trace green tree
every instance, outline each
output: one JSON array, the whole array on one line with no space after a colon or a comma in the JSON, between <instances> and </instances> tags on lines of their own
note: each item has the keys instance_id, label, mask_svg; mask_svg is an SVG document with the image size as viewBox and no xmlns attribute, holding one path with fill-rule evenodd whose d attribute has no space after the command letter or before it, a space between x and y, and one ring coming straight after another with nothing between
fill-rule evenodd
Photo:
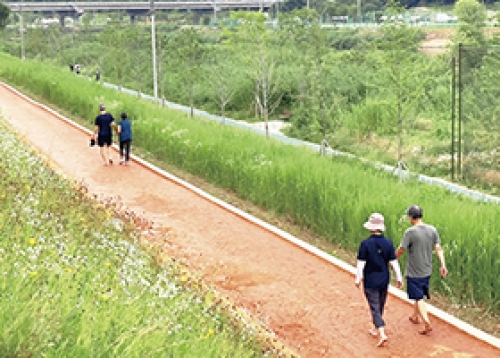
<instances>
[{"instance_id":1,"label":"green tree","mask_svg":"<svg viewBox=\"0 0 500 358\"><path fill-rule=\"evenodd\" d=\"M0 2L0 30L1 30L6 27L7 22L8 17L9 19L10 12L10 8L2 2Z\"/></svg>"},{"instance_id":2,"label":"green tree","mask_svg":"<svg viewBox=\"0 0 500 358\"><path fill-rule=\"evenodd\" d=\"M148 59L149 46L148 49L144 49L143 44L151 44L151 36L147 35L141 31L141 27L136 24L131 25L124 30L124 35L128 40L126 43L126 57L120 60L128 63L127 68L130 68L130 80L134 83L138 93L142 93L144 89L145 77L148 73L147 69L152 61Z\"/></svg>"},{"instance_id":3,"label":"green tree","mask_svg":"<svg viewBox=\"0 0 500 358\"><path fill-rule=\"evenodd\" d=\"M37 28L29 29L26 34L26 54L33 58L37 58L42 62L47 54L48 43L47 45L47 37L43 28L39 27Z\"/></svg>"},{"instance_id":4,"label":"green tree","mask_svg":"<svg viewBox=\"0 0 500 358\"><path fill-rule=\"evenodd\" d=\"M486 151L491 153L495 152L500 138L500 103L497 98L500 98L500 89L498 85L500 80L500 74L498 70L500 67L500 48L496 47L491 49L483 58L482 65L474 77L474 82L469 85L470 89L465 93L467 110L465 111L469 120L473 121L474 132L475 136L469 144L469 150ZM487 163L490 165L494 164L498 167L498 160L493 163Z\"/></svg>"},{"instance_id":5,"label":"green tree","mask_svg":"<svg viewBox=\"0 0 500 358\"><path fill-rule=\"evenodd\" d=\"M49 56L50 56L54 59L59 58L60 61L60 53L62 48L61 39L61 32L58 25L51 25L53 26L48 26L46 33L47 41L48 39L49 52Z\"/></svg>"},{"instance_id":6,"label":"green tree","mask_svg":"<svg viewBox=\"0 0 500 358\"><path fill-rule=\"evenodd\" d=\"M213 98L218 105L219 106L223 125L225 124L226 112L226 107L232 99L237 89L238 82L240 81L242 76L238 71L238 67L232 64L232 60L236 58L236 55L229 46L218 45L220 47L209 52L207 57L208 65L209 66L205 72L205 77L215 90Z\"/></svg>"},{"instance_id":7,"label":"green tree","mask_svg":"<svg viewBox=\"0 0 500 358\"><path fill-rule=\"evenodd\" d=\"M292 103L295 107L291 118L290 118L292 126L289 128L288 133L293 136L310 141L314 140L314 130L308 100L308 66L303 65L307 62L305 59L305 54L302 48L309 45L306 33L307 21L302 20L308 9L301 10L297 9L289 13L282 13L279 18L279 27L277 31L277 48L279 48L279 59L282 64L283 77L289 82L289 87L293 89L288 95L292 97Z\"/></svg>"},{"instance_id":8,"label":"green tree","mask_svg":"<svg viewBox=\"0 0 500 358\"><path fill-rule=\"evenodd\" d=\"M394 118L397 130L398 146L398 161L397 165L401 180L402 171L405 166L403 159L403 136L405 131L409 131L408 122L411 112L415 110L429 80L421 80L421 74L426 73L426 66L418 50L420 35L418 29L409 26L402 21L390 20L385 22L381 29L383 36L374 42L374 51L370 56L373 61L373 69L376 74L372 79L371 86L375 85L379 93L380 105L388 109L392 118ZM388 4L387 14L395 19L402 11L401 7L391 0ZM394 122L390 122L390 126L394 128Z\"/></svg>"},{"instance_id":9,"label":"green tree","mask_svg":"<svg viewBox=\"0 0 500 358\"><path fill-rule=\"evenodd\" d=\"M456 35L453 39L455 45L459 43L468 46L484 46L486 42L484 31L486 25L487 15L485 6L476 0L458 0L455 5L454 12L458 19L459 26Z\"/></svg>"},{"instance_id":10,"label":"green tree","mask_svg":"<svg viewBox=\"0 0 500 358\"><path fill-rule=\"evenodd\" d=\"M327 135L334 131L337 121L335 117L335 109L340 100L336 98L335 89L330 84L334 69L337 65L334 60L335 56L329 42L327 30L321 26L320 17L315 10L302 9L295 10L289 14L283 14L280 19L280 38L283 44L283 48L294 53L290 55L298 57L297 66L300 70L296 75L299 82L300 93L299 98L303 110L293 117L292 123L295 127L300 126L309 132L310 139L317 139L318 132L322 145L326 144Z\"/></svg>"},{"instance_id":11,"label":"green tree","mask_svg":"<svg viewBox=\"0 0 500 358\"><path fill-rule=\"evenodd\" d=\"M121 28L119 24L115 24L111 26L106 27L100 38L106 49L107 50L101 53L102 59L103 67L103 73L107 73L110 72L117 80L117 84L119 89L123 86L125 77L130 71L129 54L127 50L130 43L126 32Z\"/></svg>"},{"instance_id":12,"label":"green tree","mask_svg":"<svg viewBox=\"0 0 500 358\"><path fill-rule=\"evenodd\" d=\"M459 46L462 46L462 50L468 48L475 48L470 51L466 50L460 52L462 70L466 71L470 71L481 66L482 59L486 52L484 48L487 43L486 37L484 33L485 23L487 17L486 8L476 0L459 0L455 5L454 12L458 19L459 25L456 35L452 39L452 49L455 56L459 50ZM469 82L471 79L464 79L465 82Z\"/></svg>"},{"instance_id":13,"label":"green tree","mask_svg":"<svg viewBox=\"0 0 500 358\"><path fill-rule=\"evenodd\" d=\"M232 29L224 28L224 36L228 39L228 43L232 45L239 52L242 59L247 66L248 74L254 85L254 98L256 108L260 117L264 119L265 123L266 136L269 137L269 132L268 123L270 114L274 112L281 100L283 94L278 92L278 80L276 74L276 69L277 61L271 50L271 46L274 42L274 32L267 28L265 15L260 12L249 12L243 11L231 13L231 19L236 25Z\"/></svg>"},{"instance_id":14,"label":"green tree","mask_svg":"<svg viewBox=\"0 0 500 358\"><path fill-rule=\"evenodd\" d=\"M92 43L92 27L91 23L93 18L93 13L89 12L80 17L80 24L78 32L78 41L81 47L85 48L84 55L84 63L89 69L94 71L99 69L93 62L92 53L90 46L88 45Z\"/></svg>"},{"instance_id":15,"label":"green tree","mask_svg":"<svg viewBox=\"0 0 500 358\"><path fill-rule=\"evenodd\" d=\"M159 35L157 38L157 64L159 92L160 97L162 100L162 106L166 105L165 104L165 90L167 79L167 73L166 69L168 69L168 52L167 45L169 41L167 34L164 33Z\"/></svg>"},{"instance_id":16,"label":"green tree","mask_svg":"<svg viewBox=\"0 0 500 358\"><path fill-rule=\"evenodd\" d=\"M171 38L168 47L170 58L170 62L174 67L178 69L178 74L182 80L186 83L189 93L190 115L191 119L194 115L194 92L196 83L200 80L202 73L201 67L203 63L206 50L201 37L195 29L191 28L186 28L181 30Z\"/></svg>"}]
</instances>

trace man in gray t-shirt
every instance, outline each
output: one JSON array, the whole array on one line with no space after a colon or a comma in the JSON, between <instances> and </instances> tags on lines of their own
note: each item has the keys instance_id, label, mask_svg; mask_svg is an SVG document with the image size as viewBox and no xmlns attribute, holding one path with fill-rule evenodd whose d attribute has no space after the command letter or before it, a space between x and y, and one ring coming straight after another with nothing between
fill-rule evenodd
<instances>
[{"instance_id":1,"label":"man in gray t-shirt","mask_svg":"<svg viewBox=\"0 0 500 358\"><path fill-rule=\"evenodd\" d=\"M440 240L439 235L435 227L424 223L410 227L405 233L400 247L401 247L408 252L408 259L406 267L406 277L421 278L429 277L432 272L432 257L434 248L436 245L440 245Z\"/></svg>"},{"instance_id":2,"label":"man in gray t-shirt","mask_svg":"<svg viewBox=\"0 0 500 358\"><path fill-rule=\"evenodd\" d=\"M407 212L410 222L412 225L405 233L401 244L396 251L396 257L398 258L408 251L408 258L406 267L407 291L409 299L415 300L414 310L413 315L409 317L410 322L418 324L420 316L426 325L420 334L429 334L432 330L424 300L424 296L430 299L429 290L429 285L432 268L433 250L435 249L441 263L440 272L442 277L446 277L447 273L443 250L440 244L440 237L435 227L427 224L422 221L423 213L422 209L417 205L411 205Z\"/></svg>"}]
</instances>

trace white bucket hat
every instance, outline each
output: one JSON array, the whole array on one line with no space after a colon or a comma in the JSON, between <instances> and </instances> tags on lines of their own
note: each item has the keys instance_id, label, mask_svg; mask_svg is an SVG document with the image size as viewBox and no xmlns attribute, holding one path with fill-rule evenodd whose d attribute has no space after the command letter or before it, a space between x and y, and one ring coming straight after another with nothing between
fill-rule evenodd
<instances>
[{"instance_id":1,"label":"white bucket hat","mask_svg":"<svg viewBox=\"0 0 500 358\"><path fill-rule=\"evenodd\" d=\"M373 213L372 215L371 213L369 220L362 226L367 229L371 231L385 231L384 218L381 214L377 213Z\"/></svg>"}]
</instances>

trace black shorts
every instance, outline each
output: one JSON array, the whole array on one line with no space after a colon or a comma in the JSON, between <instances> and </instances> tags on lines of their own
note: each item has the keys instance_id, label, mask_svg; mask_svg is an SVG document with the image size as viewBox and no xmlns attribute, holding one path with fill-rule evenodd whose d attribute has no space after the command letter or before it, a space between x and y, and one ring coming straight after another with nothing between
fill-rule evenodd
<instances>
[{"instance_id":1,"label":"black shorts","mask_svg":"<svg viewBox=\"0 0 500 358\"><path fill-rule=\"evenodd\" d=\"M107 135L109 136L98 136L98 138L97 142L99 147L103 147L104 145L109 146L113 145L112 144L112 135Z\"/></svg>"}]
</instances>

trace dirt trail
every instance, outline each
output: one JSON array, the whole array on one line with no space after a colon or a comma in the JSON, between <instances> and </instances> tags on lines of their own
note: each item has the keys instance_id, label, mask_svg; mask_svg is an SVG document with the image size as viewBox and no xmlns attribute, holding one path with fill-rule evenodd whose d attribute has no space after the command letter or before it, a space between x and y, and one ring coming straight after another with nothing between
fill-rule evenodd
<instances>
[{"instance_id":1,"label":"dirt trail","mask_svg":"<svg viewBox=\"0 0 500 358\"><path fill-rule=\"evenodd\" d=\"M157 227L170 232L170 239L165 244L172 254L183 260L236 305L243 308L270 327L286 345L304 357L500 357L499 350L465 333L437 318L433 318L435 330L430 336L421 336L416 332L420 327L411 324L407 319L412 306L393 296L389 297L385 318L388 325L389 342L385 348L375 348L376 340L368 335L367 330L370 326L370 317L362 291L355 289L353 275L293 245L267 230L259 227L193 193L185 188L164 178L134 161L129 167L115 166L105 167L101 164L97 149L88 147L89 135L0 86L0 113L18 131L42 153L50 157L63 172L88 186L90 192L104 198L120 196L126 206L153 221Z\"/></svg>"}]
</instances>

